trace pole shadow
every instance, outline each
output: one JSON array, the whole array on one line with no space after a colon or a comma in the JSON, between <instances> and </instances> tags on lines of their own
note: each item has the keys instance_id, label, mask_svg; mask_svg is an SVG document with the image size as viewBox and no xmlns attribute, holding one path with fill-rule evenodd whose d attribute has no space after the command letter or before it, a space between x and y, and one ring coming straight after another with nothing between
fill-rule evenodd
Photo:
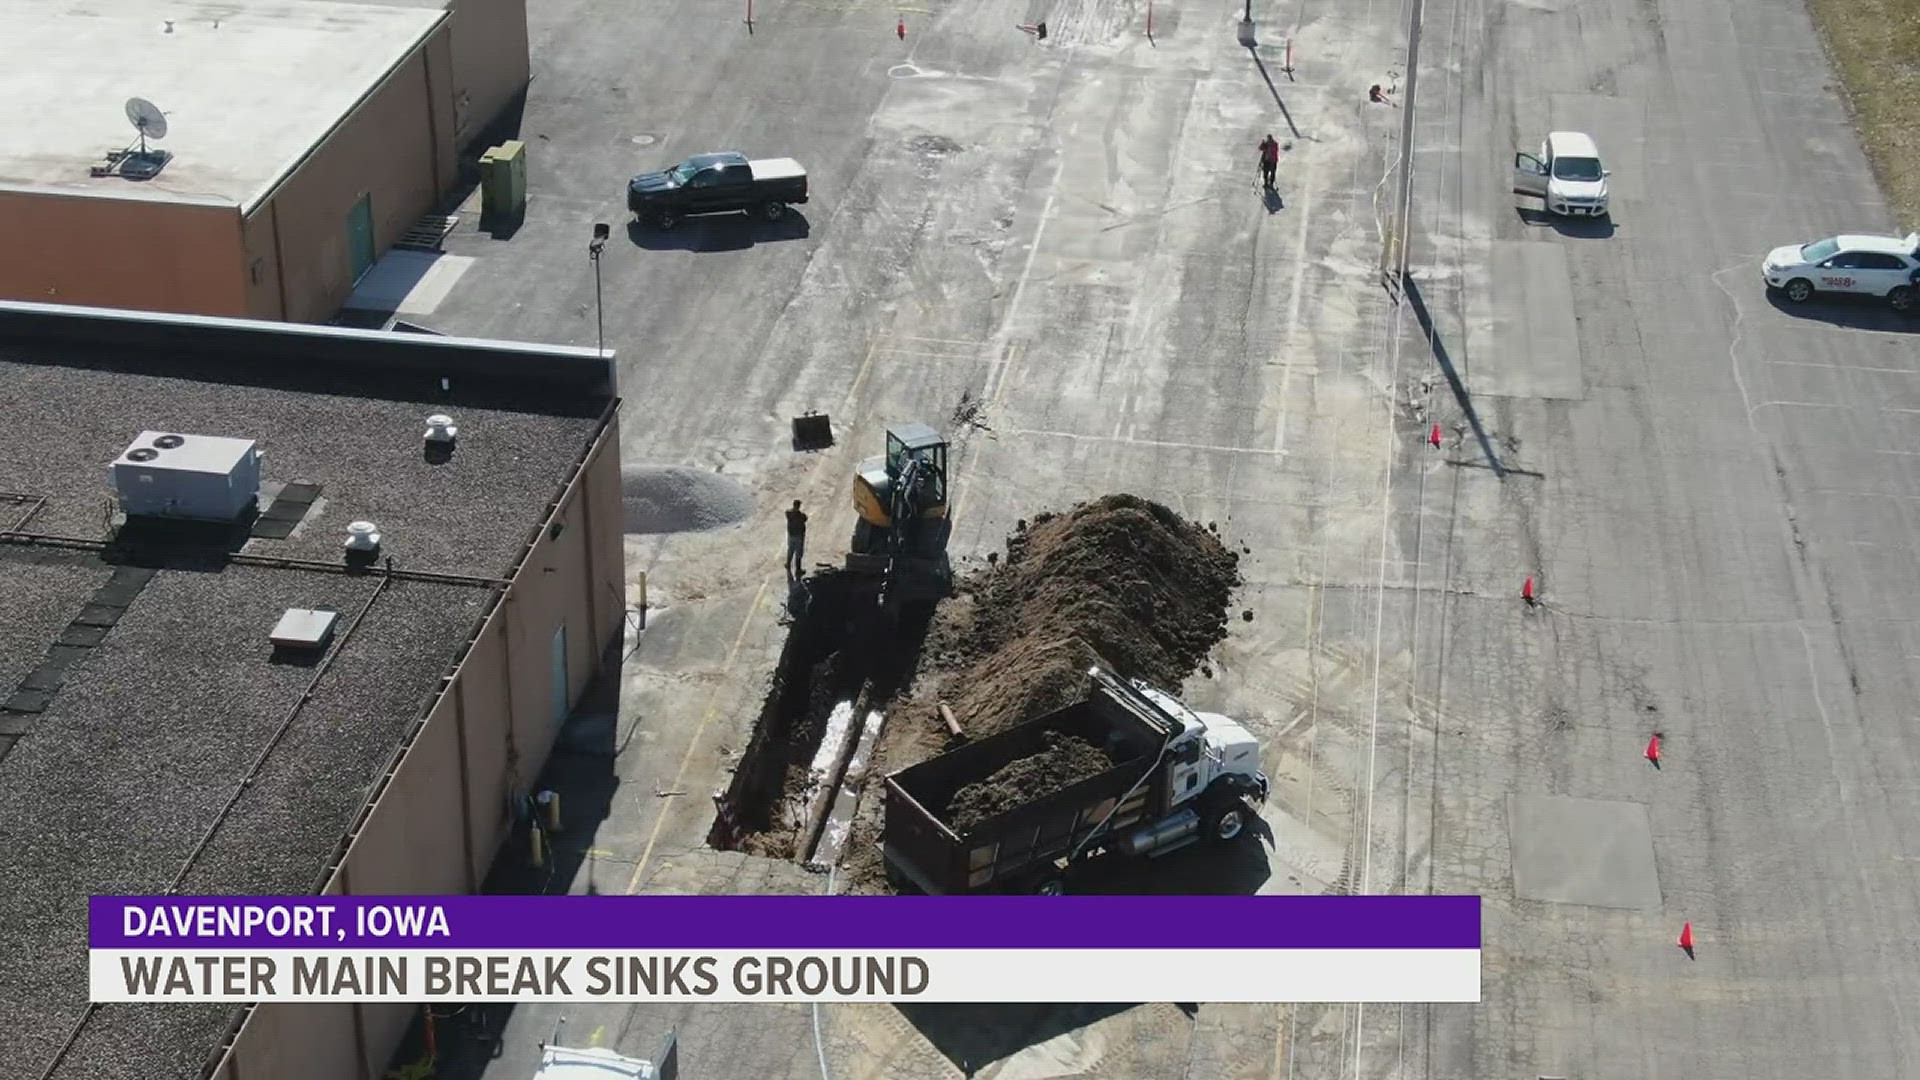
<instances>
[{"instance_id":1,"label":"pole shadow","mask_svg":"<svg viewBox=\"0 0 1920 1080\"><path fill-rule=\"evenodd\" d=\"M1504 479L1508 471L1501 461L1478 415L1468 391L1458 374L1442 339L1438 333L1417 284L1410 274L1402 278L1402 293L1412 307L1422 331L1429 343L1434 357L1441 369L1458 403L1469 422L1480 444L1488 465L1498 477Z\"/></svg>"},{"instance_id":2,"label":"pole shadow","mask_svg":"<svg viewBox=\"0 0 1920 1080\"><path fill-rule=\"evenodd\" d=\"M1249 47L1248 51L1270 91L1294 139L1305 139L1296 125L1263 60L1255 47Z\"/></svg>"}]
</instances>

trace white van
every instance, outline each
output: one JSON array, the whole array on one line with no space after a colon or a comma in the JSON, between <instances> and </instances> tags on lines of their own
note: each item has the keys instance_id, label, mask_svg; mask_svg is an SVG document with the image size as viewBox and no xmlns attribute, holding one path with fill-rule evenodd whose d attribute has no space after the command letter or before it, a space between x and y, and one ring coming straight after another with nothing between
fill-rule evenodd
<instances>
[{"instance_id":1,"label":"white van","mask_svg":"<svg viewBox=\"0 0 1920 1080\"><path fill-rule=\"evenodd\" d=\"M1547 211L1557 215L1572 217L1604 217L1609 213L1608 170L1603 167L1596 145L1587 134L1561 131L1548 133L1537 154L1516 153L1514 192L1543 198Z\"/></svg>"}]
</instances>

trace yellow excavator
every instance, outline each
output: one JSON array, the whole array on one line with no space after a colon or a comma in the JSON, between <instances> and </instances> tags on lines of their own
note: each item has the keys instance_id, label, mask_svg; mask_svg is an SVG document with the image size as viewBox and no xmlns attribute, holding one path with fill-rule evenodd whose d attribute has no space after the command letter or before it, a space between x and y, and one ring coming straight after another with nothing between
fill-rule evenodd
<instances>
[{"instance_id":1,"label":"yellow excavator","mask_svg":"<svg viewBox=\"0 0 1920 1080\"><path fill-rule=\"evenodd\" d=\"M953 575L946 551L952 525L948 517L949 485L949 445L945 437L923 423L905 423L887 429L885 455L862 461L855 477L853 499L858 518L846 564L847 570L869 588L864 590L881 609L895 616L906 607L925 605L949 594Z\"/></svg>"}]
</instances>

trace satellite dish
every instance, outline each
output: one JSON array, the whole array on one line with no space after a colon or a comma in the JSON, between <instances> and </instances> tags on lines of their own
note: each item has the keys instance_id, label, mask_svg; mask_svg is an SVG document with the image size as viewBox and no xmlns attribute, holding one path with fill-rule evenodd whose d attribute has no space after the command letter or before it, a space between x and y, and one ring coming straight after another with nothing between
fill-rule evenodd
<instances>
[{"instance_id":1,"label":"satellite dish","mask_svg":"<svg viewBox=\"0 0 1920 1080\"><path fill-rule=\"evenodd\" d=\"M138 97L132 97L125 104L125 113L129 121L140 134L143 141L148 138L158 140L164 138L168 132L168 125L164 115L158 107L148 100Z\"/></svg>"},{"instance_id":2,"label":"satellite dish","mask_svg":"<svg viewBox=\"0 0 1920 1080\"><path fill-rule=\"evenodd\" d=\"M147 180L158 174L172 156L168 151L148 148L148 139L159 140L166 136L169 129L164 115L158 107L143 97L128 98L124 106L125 115L139 134L139 147L137 151L118 151L109 153L107 166L95 168L93 175L108 175L116 172L127 179Z\"/></svg>"}]
</instances>

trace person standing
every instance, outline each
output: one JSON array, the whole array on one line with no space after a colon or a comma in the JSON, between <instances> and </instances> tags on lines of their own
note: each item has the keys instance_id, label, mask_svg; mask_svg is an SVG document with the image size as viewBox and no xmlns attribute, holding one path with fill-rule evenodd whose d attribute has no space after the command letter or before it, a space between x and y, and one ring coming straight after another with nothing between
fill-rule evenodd
<instances>
[{"instance_id":1,"label":"person standing","mask_svg":"<svg viewBox=\"0 0 1920 1080\"><path fill-rule=\"evenodd\" d=\"M1270 132L1259 145L1260 155L1260 169L1265 189L1274 189L1279 149L1277 141Z\"/></svg>"},{"instance_id":2,"label":"person standing","mask_svg":"<svg viewBox=\"0 0 1920 1080\"><path fill-rule=\"evenodd\" d=\"M786 513L787 525L787 541L786 564L787 574L790 580L798 580L804 576L804 547L806 527L808 516L801 509L801 501L796 499Z\"/></svg>"}]
</instances>

